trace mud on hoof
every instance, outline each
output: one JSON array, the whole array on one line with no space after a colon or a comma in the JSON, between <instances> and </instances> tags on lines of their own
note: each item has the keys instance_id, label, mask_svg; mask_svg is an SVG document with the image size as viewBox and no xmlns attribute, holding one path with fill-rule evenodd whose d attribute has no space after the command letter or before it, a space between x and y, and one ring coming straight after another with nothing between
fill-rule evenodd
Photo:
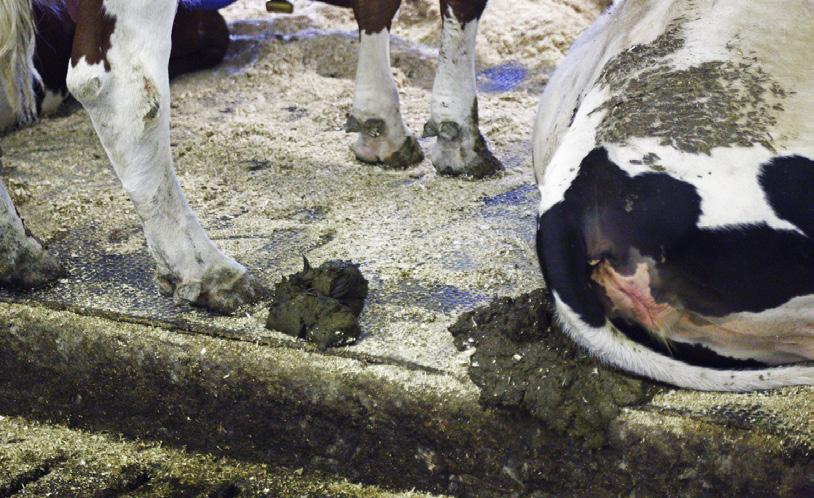
<instances>
[{"instance_id":1,"label":"mud on hoof","mask_svg":"<svg viewBox=\"0 0 814 498\"><path fill-rule=\"evenodd\" d=\"M221 267L206 272L200 280L181 281L173 276L161 275L157 277L161 294L172 295L177 304L188 304L207 309L220 314L227 315L234 313L238 308L245 304L251 304L268 292L243 268Z\"/></svg>"},{"instance_id":2,"label":"mud on hoof","mask_svg":"<svg viewBox=\"0 0 814 498\"><path fill-rule=\"evenodd\" d=\"M67 275L65 270L55 257L41 247L39 243L30 238L26 247L0 256L0 285L13 288L24 289L34 289L51 283Z\"/></svg>"},{"instance_id":3,"label":"mud on hoof","mask_svg":"<svg viewBox=\"0 0 814 498\"><path fill-rule=\"evenodd\" d=\"M430 156L433 164L439 174L449 176L463 176L480 179L492 176L504 169L501 163L489 150L485 140L476 127L465 127L455 122L449 121L444 121L439 124L430 121L425 125L423 137L437 137L437 141L432 150Z\"/></svg>"},{"instance_id":4,"label":"mud on hoof","mask_svg":"<svg viewBox=\"0 0 814 498\"><path fill-rule=\"evenodd\" d=\"M368 119L363 122L349 114L345 130L349 133L359 133L358 141L350 147L358 160L367 164L381 165L389 169L406 169L423 161L424 155L415 137L400 131L394 131L388 130L388 126L383 119Z\"/></svg>"}]
</instances>

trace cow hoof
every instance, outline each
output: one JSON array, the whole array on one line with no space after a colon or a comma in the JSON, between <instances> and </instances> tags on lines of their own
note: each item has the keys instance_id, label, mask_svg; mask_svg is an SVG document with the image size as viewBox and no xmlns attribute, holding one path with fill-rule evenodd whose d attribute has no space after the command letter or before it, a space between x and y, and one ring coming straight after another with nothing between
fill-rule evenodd
<instances>
[{"instance_id":1,"label":"cow hoof","mask_svg":"<svg viewBox=\"0 0 814 498\"><path fill-rule=\"evenodd\" d=\"M480 179L492 176L503 169L502 164L490 151L484 138L477 129L471 129L450 121L445 121L439 124L428 122L424 130L424 137L437 137L437 141L431 152L431 161L439 174L447 176L464 176L476 179Z\"/></svg>"},{"instance_id":2,"label":"cow hoof","mask_svg":"<svg viewBox=\"0 0 814 498\"><path fill-rule=\"evenodd\" d=\"M241 265L225 266L211 269L205 272L200 280L193 280L179 281L171 276L158 276L159 289L163 294L172 295L177 304L187 304L207 309L222 315L230 315L243 305L253 303L263 295L264 291L261 285Z\"/></svg>"},{"instance_id":3,"label":"cow hoof","mask_svg":"<svg viewBox=\"0 0 814 498\"><path fill-rule=\"evenodd\" d=\"M42 248L40 244L33 239L29 239L24 249L16 252L12 257L0 257L0 284L10 287L24 289L34 289L51 283L65 276L67 273L55 257Z\"/></svg>"},{"instance_id":4,"label":"cow hoof","mask_svg":"<svg viewBox=\"0 0 814 498\"><path fill-rule=\"evenodd\" d=\"M352 145L351 149L359 161L367 164L380 165L389 169L406 169L423 161L424 155L415 137L406 133L402 130L390 130L383 119L369 119L363 122L350 115L345 129L349 132L355 132L359 134L357 141Z\"/></svg>"},{"instance_id":5,"label":"cow hoof","mask_svg":"<svg viewBox=\"0 0 814 498\"><path fill-rule=\"evenodd\" d=\"M414 165L421 163L424 159L424 154L416 138L411 135L406 138L399 150L388 158L382 161L382 164L389 169L406 169Z\"/></svg>"}]
</instances>

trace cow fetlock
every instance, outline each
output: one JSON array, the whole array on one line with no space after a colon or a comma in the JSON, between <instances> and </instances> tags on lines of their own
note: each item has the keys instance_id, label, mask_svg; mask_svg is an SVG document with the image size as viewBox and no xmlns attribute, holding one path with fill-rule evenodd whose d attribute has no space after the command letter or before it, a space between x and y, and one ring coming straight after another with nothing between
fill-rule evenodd
<instances>
[{"instance_id":1,"label":"cow fetlock","mask_svg":"<svg viewBox=\"0 0 814 498\"><path fill-rule=\"evenodd\" d=\"M8 287L28 289L43 286L65 275L65 271L56 259L42 247L39 241L30 234L18 214L2 182L0 182L0 285Z\"/></svg>"},{"instance_id":2,"label":"cow fetlock","mask_svg":"<svg viewBox=\"0 0 814 498\"><path fill-rule=\"evenodd\" d=\"M23 239L9 239L4 236L0 240L0 285L13 288L32 289L44 286L53 282L66 275L65 270L56 258L44 249L34 237L27 237Z\"/></svg>"},{"instance_id":3,"label":"cow fetlock","mask_svg":"<svg viewBox=\"0 0 814 498\"><path fill-rule=\"evenodd\" d=\"M369 164L383 165L392 169L405 169L424 160L424 155L415 137L411 135L401 123L389 123L381 118L369 118L363 121L349 114L345 130L349 133L358 133L357 141L350 147L359 161Z\"/></svg>"},{"instance_id":4,"label":"cow fetlock","mask_svg":"<svg viewBox=\"0 0 814 498\"><path fill-rule=\"evenodd\" d=\"M222 314L231 314L243 304L254 302L258 296L256 283L246 268L220 251L206 234L196 216L189 208L174 176L172 181L160 186L151 198L133 197L136 208L142 219L149 250L156 264L157 282L161 293L173 297L176 303L203 307Z\"/></svg>"},{"instance_id":5,"label":"cow fetlock","mask_svg":"<svg viewBox=\"0 0 814 498\"><path fill-rule=\"evenodd\" d=\"M164 294L173 295L176 302L207 308L219 313L230 314L243 304L253 302L257 296L255 283L247 269L220 251L207 235L194 213L190 209L174 175L149 195L142 190L127 189L143 222L145 237L156 265L159 290Z\"/></svg>"},{"instance_id":6,"label":"cow fetlock","mask_svg":"<svg viewBox=\"0 0 814 498\"><path fill-rule=\"evenodd\" d=\"M430 153L431 161L440 174L481 178L493 175L503 167L492 154L479 130L478 105L475 77L475 49L478 27L478 20L475 14L479 16L483 8L471 12L465 8L462 12L449 2L442 2L443 14L443 30L437 75L433 87L431 118L424 130L424 137L438 137Z\"/></svg>"},{"instance_id":7,"label":"cow fetlock","mask_svg":"<svg viewBox=\"0 0 814 498\"><path fill-rule=\"evenodd\" d=\"M209 266L200 268L199 275L191 276L184 276L172 273L165 270L158 273L156 278L161 293L172 297L177 304L186 304L206 308L222 314L231 314L244 304L254 302L262 293L259 285L243 266L231 260L218 260Z\"/></svg>"},{"instance_id":8,"label":"cow fetlock","mask_svg":"<svg viewBox=\"0 0 814 498\"><path fill-rule=\"evenodd\" d=\"M416 139L407 128L403 122L400 110L399 94L392 73L390 63L389 32L388 27L376 25L378 32L370 32L360 19L360 45L356 87L353 108L348 118L347 131L359 134L357 140L351 147L358 160L371 164L380 164L391 168L402 169L423 161L423 155Z\"/></svg>"}]
</instances>

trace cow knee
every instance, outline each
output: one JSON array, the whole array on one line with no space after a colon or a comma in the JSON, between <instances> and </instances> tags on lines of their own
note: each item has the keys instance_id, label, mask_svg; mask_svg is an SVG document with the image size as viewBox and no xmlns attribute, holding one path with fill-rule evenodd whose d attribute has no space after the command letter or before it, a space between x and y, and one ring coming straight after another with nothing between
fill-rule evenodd
<instances>
[{"instance_id":1,"label":"cow knee","mask_svg":"<svg viewBox=\"0 0 814 498\"><path fill-rule=\"evenodd\" d=\"M78 101L84 105L89 105L96 101L103 94L111 74L100 64L89 64L83 59L76 64L72 64L69 69L66 81L68 90Z\"/></svg>"},{"instance_id":2,"label":"cow knee","mask_svg":"<svg viewBox=\"0 0 814 498\"><path fill-rule=\"evenodd\" d=\"M156 79L137 67L129 68L131 75L127 78L117 78L115 72L107 72L99 65L89 65L80 60L79 64L70 68L67 80L68 89L77 100L87 109L97 108L120 114L129 116L129 119L137 119L143 122L145 129L156 123L161 113L162 100L162 93ZM120 98L125 94L128 98Z\"/></svg>"}]
</instances>

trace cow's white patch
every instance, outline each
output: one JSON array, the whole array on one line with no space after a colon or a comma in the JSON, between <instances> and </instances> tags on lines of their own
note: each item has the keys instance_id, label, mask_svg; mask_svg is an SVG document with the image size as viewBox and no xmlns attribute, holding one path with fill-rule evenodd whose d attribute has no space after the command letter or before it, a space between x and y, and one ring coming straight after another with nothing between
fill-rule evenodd
<instances>
[{"instance_id":1,"label":"cow's white patch","mask_svg":"<svg viewBox=\"0 0 814 498\"><path fill-rule=\"evenodd\" d=\"M608 61L630 47L653 42L673 20L682 19L682 33L685 43L667 58L676 70L715 60L732 60L739 63L745 58L757 64L787 91L782 119L775 125L772 136L779 153L793 150L810 156L814 146L809 138L814 134L814 123L810 118L814 109L814 90L804 83L814 80L814 65L809 63L811 45L814 41L814 30L810 29L814 16L810 1L800 0L789 2L781 10L771 1L742 2L737 0L703 1L650 1L620 2L578 38L548 84L541 100L535 132L535 171L540 179L564 135L577 125L569 126L571 114L581 105L586 94L595 90L597 79Z\"/></svg>"},{"instance_id":2,"label":"cow's white patch","mask_svg":"<svg viewBox=\"0 0 814 498\"><path fill-rule=\"evenodd\" d=\"M794 385L806 385L814 383L814 366L796 366L780 367L757 370L718 370L693 366L655 352L629 339L610 325L598 328L592 327L582 321L574 311L554 292L558 318L564 330L577 342L605 362L623 369L660 381L687 388L712 391L746 391Z\"/></svg>"},{"instance_id":3,"label":"cow's white patch","mask_svg":"<svg viewBox=\"0 0 814 498\"><path fill-rule=\"evenodd\" d=\"M595 84L603 68L609 60L633 45L650 43L659 36L670 21L673 1L652 0L629 2L622 0L617 2L609 9L589 28L575 40L565 58L552 76L542 96L535 125L535 173L541 181L555 151L559 150L561 141L569 130L577 127L575 112L587 114L604 102L608 95L594 95L590 102L586 101L590 92L598 91ZM583 125L595 127L599 121L583 121Z\"/></svg>"},{"instance_id":4,"label":"cow's white patch","mask_svg":"<svg viewBox=\"0 0 814 498\"><path fill-rule=\"evenodd\" d=\"M41 115L47 115L52 114L56 112L64 101L67 96L59 92L55 92L50 90L46 90L44 98L41 105Z\"/></svg>"},{"instance_id":5,"label":"cow's white patch","mask_svg":"<svg viewBox=\"0 0 814 498\"><path fill-rule=\"evenodd\" d=\"M169 109L170 97L167 67L170 53L170 34L177 2L155 1L134 3L128 0L104 0L104 8L115 18L116 23L107 57L112 71L106 72L103 62L90 64L83 58L69 70L68 84L71 91L87 110L115 171L133 202L142 221L149 248L156 261L160 280L168 291L174 287L176 298L194 302L204 298L216 299L220 287L229 289L234 288L238 280L245 278L246 269L220 252L210 240L187 203L174 172L169 137L170 115Z\"/></svg>"},{"instance_id":6,"label":"cow's white patch","mask_svg":"<svg viewBox=\"0 0 814 498\"><path fill-rule=\"evenodd\" d=\"M450 6L444 23L437 72L433 87L431 113L432 120L436 123L447 121L467 125L470 121L477 96L475 69L476 42L479 24L478 20L472 20L464 25L457 20Z\"/></svg>"},{"instance_id":7,"label":"cow's white patch","mask_svg":"<svg viewBox=\"0 0 814 498\"><path fill-rule=\"evenodd\" d=\"M541 156L549 157L547 167L535 169L541 194L540 214L563 200L565 193L578 174L580 163L596 145L596 129L605 112L590 113L605 100L605 93L601 89L597 89L586 96L575 117L573 125L568 133L558 134L557 123L553 127L538 123L535 139L535 165ZM554 137L541 134L544 127L549 129ZM574 110L568 110L564 119L569 119ZM552 111L546 109L541 111L548 113ZM556 148L551 147L556 143Z\"/></svg>"},{"instance_id":8,"label":"cow's white patch","mask_svg":"<svg viewBox=\"0 0 814 498\"><path fill-rule=\"evenodd\" d=\"M363 126L370 120L382 120L385 128L367 134L364 129L352 149L361 159L371 162L385 161L400 149L409 135L401 117L399 95L392 73L390 55L390 32L384 28L381 32L372 34L362 31L360 44L355 93L353 103L352 116Z\"/></svg>"},{"instance_id":9,"label":"cow's white patch","mask_svg":"<svg viewBox=\"0 0 814 498\"><path fill-rule=\"evenodd\" d=\"M771 207L759 182L762 166L777 155L759 145L748 148L714 148L711 155L687 153L668 146L661 146L658 140L653 138L641 139L635 138L623 145L613 144L606 145L611 160L632 176L654 172L653 167L642 163L642 157L655 153L658 170L694 186L701 199L701 216L697 224L701 228L733 228L739 225L765 224L775 229L801 232L795 225L778 217Z\"/></svg>"}]
</instances>

